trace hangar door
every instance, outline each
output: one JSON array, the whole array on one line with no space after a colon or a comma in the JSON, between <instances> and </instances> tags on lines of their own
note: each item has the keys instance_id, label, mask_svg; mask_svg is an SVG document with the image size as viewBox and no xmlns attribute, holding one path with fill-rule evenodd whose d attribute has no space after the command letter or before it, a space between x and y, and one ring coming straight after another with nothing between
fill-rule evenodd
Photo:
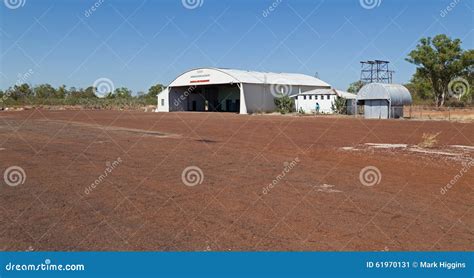
<instances>
[{"instance_id":1,"label":"hangar door","mask_svg":"<svg viewBox=\"0 0 474 278\"><path fill-rule=\"evenodd\" d=\"M389 110L388 108L389 104L387 100L365 100L364 113L365 118L380 119L387 119Z\"/></svg>"},{"instance_id":2,"label":"hangar door","mask_svg":"<svg viewBox=\"0 0 474 278\"><path fill-rule=\"evenodd\" d=\"M220 84L216 85L203 85L184 87L172 87L169 94L170 100L170 111L179 111L224 112L240 112L240 88L235 84Z\"/></svg>"}]
</instances>

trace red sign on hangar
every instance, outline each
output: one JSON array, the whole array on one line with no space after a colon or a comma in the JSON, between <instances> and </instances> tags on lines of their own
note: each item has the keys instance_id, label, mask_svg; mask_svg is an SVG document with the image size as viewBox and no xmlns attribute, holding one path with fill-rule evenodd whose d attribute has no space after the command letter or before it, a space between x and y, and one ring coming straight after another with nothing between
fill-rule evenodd
<instances>
[{"instance_id":1,"label":"red sign on hangar","mask_svg":"<svg viewBox=\"0 0 474 278\"><path fill-rule=\"evenodd\" d=\"M204 80L191 80L190 83L207 83L211 81L208 79Z\"/></svg>"}]
</instances>

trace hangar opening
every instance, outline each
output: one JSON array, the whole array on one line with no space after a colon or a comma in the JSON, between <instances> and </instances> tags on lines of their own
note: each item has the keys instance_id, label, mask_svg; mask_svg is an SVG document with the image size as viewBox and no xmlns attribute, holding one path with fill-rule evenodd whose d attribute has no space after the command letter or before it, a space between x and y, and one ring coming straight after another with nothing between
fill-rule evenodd
<instances>
[{"instance_id":1,"label":"hangar opening","mask_svg":"<svg viewBox=\"0 0 474 278\"><path fill-rule=\"evenodd\" d=\"M288 95L293 95L316 89L329 89L330 85L315 77L302 74L261 72L216 68L201 68L188 71L179 76L164 90L158 94L158 101L157 112L187 111L230 112L237 112L242 114L277 111L274 100L282 91Z\"/></svg>"},{"instance_id":2,"label":"hangar opening","mask_svg":"<svg viewBox=\"0 0 474 278\"><path fill-rule=\"evenodd\" d=\"M170 107L169 111L188 111L211 112L231 112L236 113L240 112L240 87L236 84L219 84L215 85L198 85L174 87L170 87L169 90Z\"/></svg>"}]
</instances>

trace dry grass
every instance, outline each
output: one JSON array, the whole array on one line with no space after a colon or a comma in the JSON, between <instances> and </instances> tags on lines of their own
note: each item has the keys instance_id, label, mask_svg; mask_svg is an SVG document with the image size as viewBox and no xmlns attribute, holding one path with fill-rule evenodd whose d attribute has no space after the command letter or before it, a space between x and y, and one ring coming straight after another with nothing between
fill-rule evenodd
<instances>
[{"instance_id":1,"label":"dry grass","mask_svg":"<svg viewBox=\"0 0 474 278\"><path fill-rule=\"evenodd\" d=\"M456 108L453 107L449 108L438 108L430 106L421 106L415 105L413 106L405 106L404 115L409 118L420 120L444 120L462 122L474 122L474 107Z\"/></svg>"},{"instance_id":2,"label":"dry grass","mask_svg":"<svg viewBox=\"0 0 474 278\"><path fill-rule=\"evenodd\" d=\"M422 140L419 144L418 142L418 147L423 148L432 148L436 145L438 141L436 138L439 136L440 132L436 132L438 133L423 133L422 138Z\"/></svg>"}]
</instances>

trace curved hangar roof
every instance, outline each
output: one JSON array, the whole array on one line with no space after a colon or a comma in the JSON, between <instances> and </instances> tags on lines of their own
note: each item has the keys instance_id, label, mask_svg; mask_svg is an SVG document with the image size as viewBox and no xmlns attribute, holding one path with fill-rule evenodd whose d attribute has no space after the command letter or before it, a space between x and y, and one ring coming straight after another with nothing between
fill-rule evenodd
<instances>
[{"instance_id":1,"label":"curved hangar roof","mask_svg":"<svg viewBox=\"0 0 474 278\"><path fill-rule=\"evenodd\" d=\"M391 105L399 106L400 105L407 105L412 103L412 98L410 93L407 88L401 85L397 84L374 83L370 83L362 87L359 91L357 95L357 100L376 100L385 99L390 101Z\"/></svg>"},{"instance_id":2,"label":"curved hangar roof","mask_svg":"<svg viewBox=\"0 0 474 278\"><path fill-rule=\"evenodd\" d=\"M237 83L264 84L276 84L300 86L325 87L330 88L329 84L317 78L303 74L287 73L277 73L265 72L247 71L232 69L210 68L201 68L188 71L176 78L169 86L170 87L188 86L197 85L205 85Z\"/></svg>"}]
</instances>

